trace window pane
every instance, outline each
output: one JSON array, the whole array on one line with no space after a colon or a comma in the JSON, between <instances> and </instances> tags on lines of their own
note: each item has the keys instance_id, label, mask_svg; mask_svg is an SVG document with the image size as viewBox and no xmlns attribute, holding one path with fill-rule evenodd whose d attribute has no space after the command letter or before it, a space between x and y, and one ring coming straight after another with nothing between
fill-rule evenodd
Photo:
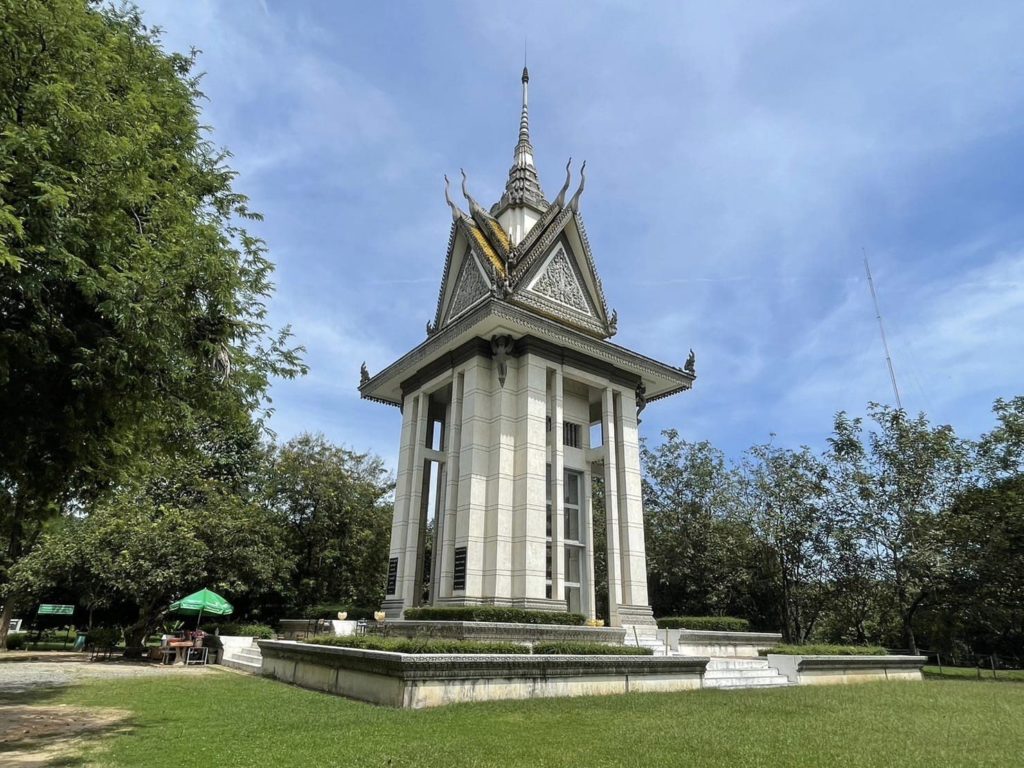
<instances>
[{"instance_id":1,"label":"window pane","mask_svg":"<svg viewBox=\"0 0 1024 768\"><path fill-rule=\"evenodd\" d=\"M581 549L577 547L565 547L565 582L580 584L581 580L580 576L581 570Z\"/></svg>"},{"instance_id":2,"label":"window pane","mask_svg":"<svg viewBox=\"0 0 1024 768\"><path fill-rule=\"evenodd\" d=\"M581 477L580 473L569 470L565 471L564 487L565 503L571 505L578 506L580 502L580 481Z\"/></svg>"},{"instance_id":3,"label":"window pane","mask_svg":"<svg viewBox=\"0 0 1024 768\"><path fill-rule=\"evenodd\" d=\"M566 540L573 541L580 541L580 527L579 523L580 515L578 508L567 507L565 514L564 536Z\"/></svg>"}]
</instances>

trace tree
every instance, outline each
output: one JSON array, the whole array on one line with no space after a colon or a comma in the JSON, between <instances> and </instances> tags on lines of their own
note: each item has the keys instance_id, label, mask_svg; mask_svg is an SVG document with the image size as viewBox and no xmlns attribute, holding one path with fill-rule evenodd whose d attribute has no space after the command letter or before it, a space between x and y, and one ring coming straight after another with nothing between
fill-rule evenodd
<instances>
[{"instance_id":1,"label":"tree","mask_svg":"<svg viewBox=\"0 0 1024 768\"><path fill-rule=\"evenodd\" d=\"M278 522L284 529L286 543L293 559L292 591L297 607L306 608L320 602L346 603L361 606L376 606L383 598L392 514L390 495L393 488L393 481L378 457L354 452L331 444L321 435L304 434L277 448L272 455L268 489L268 502Z\"/></svg>"},{"instance_id":2,"label":"tree","mask_svg":"<svg viewBox=\"0 0 1024 768\"><path fill-rule=\"evenodd\" d=\"M761 546L765 562L764 572L771 580L774 607L785 641L800 643L809 639L827 603L830 590L834 531L824 507L826 471L823 465L807 446L796 451L765 444L750 449L744 462L742 481L743 508Z\"/></svg>"},{"instance_id":3,"label":"tree","mask_svg":"<svg viewBox=\"0 0 1024 768\"><path fill-rule=\"evenodd\" d=\"M913 618L939 588L947 564L938 525L939 516L968 484L969 446L948 426L932 427L923 413L911 419L904 411L872 403L868 412L875 428L865 436L861 419L851 419L843 412L837 414L827 456L833 500L837 508L846 510L863 546L865 567L885 586L898 617L903 643L913 652L917 651Z\"/></svg>"},{"instance_id":4,"label":"tree","mask_svg":"<svg viewBox=\"0 0 1024 768\"><path fill-rule=\"evenodd\" d=\"M736 518L738 494L735 474L726 464L723 454L706 442L691 443L682 439L675 430L665 430L663 443L653 450L644 445L642 451L644 501L649 589L652 606L658 615L747 613L752 543L749 527Z\"/></svg>"},{"instance_id":5,"label":"tree","mask_svg":"<svg viewBox=\"0 0 1024 768\"><path fill-rule=\"evenodd\" d=\"M262 503L260 488L265 453L260 445L258 428L250 422L204 423L193 428L177 430L179 450L173 455L158 454L150 461L146 474L118 487L91 504L87 515L70 518L43 537L39 545L14 569L15 582L25 593L38 595L52 587L69 586L86 600L124 603L135 608L137 616L124 633L130 645L141 645L175 598L207 586L233 598L283 589L290 564L277 522Z\"/></svg>"},{"instance_id":6,"label":"tree","mask_svg":"<svg viewBox=\"0 0 1024 768\"><path fill-rule=\"evenodd\" d=\"M261 407L269 376L294 376L302 370L296 349L289 348L287 330L273 335L264 320L272 267L263 244L240 224L254 218L245 197L234 192L226 153L213 148L198 121L200 93L192 56L164 53L157 32L147 29L134 9L98 9L80 0L4 0L0 8L0 348L0 525L6 537L0 561L0 587L6 594L0 637L2 648L15 596L8 582L8 570L31 549L46 519L116 483L167 425L189 420L195 413L249 411Z\"/></svg>"}]
</instances>

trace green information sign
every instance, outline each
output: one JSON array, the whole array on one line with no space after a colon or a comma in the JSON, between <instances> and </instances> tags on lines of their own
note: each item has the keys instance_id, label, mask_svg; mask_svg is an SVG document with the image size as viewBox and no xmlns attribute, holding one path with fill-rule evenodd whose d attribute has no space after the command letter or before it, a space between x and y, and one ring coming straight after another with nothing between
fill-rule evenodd
<instances>
[{"instance_id":1,"label":"green information sign","mask_svg":"<svg viewBox=\"0 0 1024 768\"><path fill-rule=\"evenodd\" d=\"M37 615L73 615L74 611L74 605L48 604L41 604L37 612Z\"/></svg>"}]
</instances>

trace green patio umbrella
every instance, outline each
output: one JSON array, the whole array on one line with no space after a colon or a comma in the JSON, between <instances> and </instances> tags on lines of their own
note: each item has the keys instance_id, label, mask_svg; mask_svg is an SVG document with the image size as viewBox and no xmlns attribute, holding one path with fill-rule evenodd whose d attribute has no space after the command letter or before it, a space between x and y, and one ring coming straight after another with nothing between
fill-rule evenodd
<instances>
[{"instance_id":1,"label":"green patio umbrella","mask_svg":"<svg viewBox=\"0 0 1024 768\"><path fill-rule=\"evenodd\" d=\"M206 588L172 603L168 611L186 615L198 615L196 627L204 613L216 615L230 615L233 611L233 606L221 596Z\"/></svg>"}]
</instances>

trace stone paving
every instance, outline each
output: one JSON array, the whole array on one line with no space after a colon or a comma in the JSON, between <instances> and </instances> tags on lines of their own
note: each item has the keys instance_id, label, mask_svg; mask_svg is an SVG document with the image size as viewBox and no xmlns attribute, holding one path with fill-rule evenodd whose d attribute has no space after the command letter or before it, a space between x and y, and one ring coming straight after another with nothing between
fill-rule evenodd
<instances>
[{"instance_id":1,"label":"stone paving","mask_svg":"<svg viewBox=\"0 0 1024 768\"><path fill-rule=\"evenodd\" d=\"M198 675L208 673L209 669L199 666L167 666L145 662L103 661L89 662L87 656L56 653L51 656L43 654L33 654L33 661L7 661L0 658L0 696L8 697L12 694L44 688L65 686L82 680L175 675Z\"/></svg>"}]
</instances>

